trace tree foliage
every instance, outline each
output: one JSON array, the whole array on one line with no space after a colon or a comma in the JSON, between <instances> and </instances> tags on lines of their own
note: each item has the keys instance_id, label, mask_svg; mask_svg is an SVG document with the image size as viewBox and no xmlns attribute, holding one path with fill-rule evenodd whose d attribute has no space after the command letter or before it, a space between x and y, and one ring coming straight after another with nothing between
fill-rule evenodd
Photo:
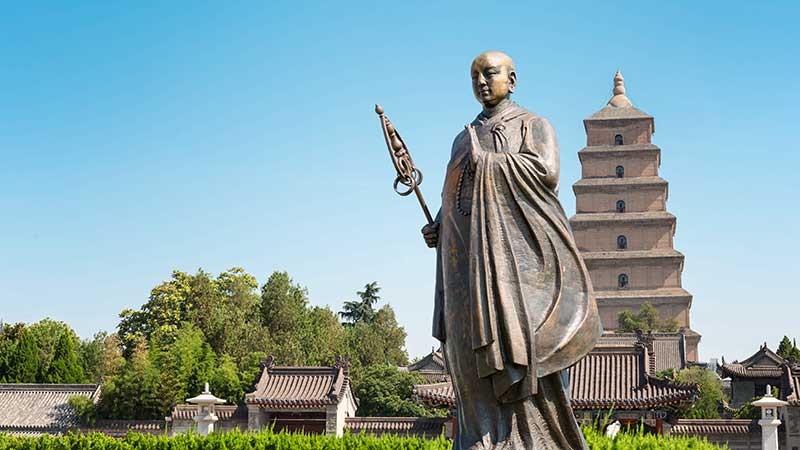
<instances>
[{"instance_id":1,"label":"tree foliage","mask_svg":"<svg viewBox=\"0 0 800 450\"><path fill-rule=\"evenodd\" d=\"M653 306L651 302L647 301L642 304L640 309L637 313L627 310L620 312L618 316L618 320L619 326L617 332L634 332L638 330L645 332L675 332L679 328L673 319L664 320L660 319L657 309Z\"/></svg>"},{"instance_id":2,"label":"tree foliage","mask_svg":"<svg viewBox=\"0 0 800 450\"><path fill-rule=\"evenodd\" d=\"M6 360L6 365L5 372L1 377L6 383L36 383L40 371L39 348L33 335L29 330L24 328L18 332L17 337L13 345L9 345L11 350Z\"/></svg>"},{"instance_id":3,"label":"tree foliage","mask_svg":"<svg viewBox=\"0 0 800 450\"><path fill-rule=\"evenodd\" d=\"M375 314L374 306L380 299L379 293L380 289L375 281L365 285L364 291L357 291L358 301L348 301L344 302L343 309L339 314L347 325L353 325L362 322L370 322L374 320Z\"/></svg>"},{"instance_id":4,"label":"tree foliage","mask_svg":"<svg viewBox=\"0 0 800 450\"><path fill-rule=\"evenodd\" d=\"M76 384L84 382L84 373L82 368L78 362L78 356L75 347L71 330L65 330L59 338L54 349L52 359L43 377L43 382L57 384Z\"/></svg>"},{"instance_id":5,"label":"tree foliage","mask_svg":"<svg viewBox=\"0 0 800 450\"><path fill-rule=\"evenodd\" d=\"M332 364L339 354L349 361L354 382L369 367L376 364L397 366L407 364L408 358L404 348L406 332L397 322L394 312L388 304L378 308L380 287L373 281L358 292L360 313L346 327L331 308L311 305L306 288L292 280L286 272L274 272L260 288L256 278L238 267L215 276L199 269L194 275L175 270L169 279L155 286L141 308L121 311L117 333L98 332L90 339L80 341L70 326L47 318L29 326L0 324L0 382L103 383L97 417L123 419L157 419L169 414L174 406L200 393L207 381L215 395L232 403L242 403L245 392L251 392L262 361L271 354L278 365L313 366Z\"/></svg>"},{"instance_id":6,"label":"tree foliage","mask_svg":"<svg viewBox=\"0 0 800 450\"><path fill-rule=\"evenodd\" d=\"M360 401L357 413L361 416L403 417L443 415L443 413L424 406L412 400L413 388L414 384L421 384L426 382L419 374L401 371L397 366L386 364L375 364L366 368L353 387L354 393Z\"/></svg>"},{"instance_id":7,"label":"tree foliage","mask_svg":"<svg viewBox=\"0 0 800 450\"><path fill-rule=\"evenodd\" d=\"M97 412L95 403L88 397L79 395L73 395L68 400L68 405L75 409L78 420L81 425L88 426L94 425L96 421L96 416Z\"/></svg>"},{"instance_id":8,"label":"tree foliage","mask_svg":"<svg viewBox=\"0 0 800 450\"><path fill-rule=\"evenodd\" d=\"M778 346L776 353L783 358L789 360L800 362L800 348L797 347L796 340L792 341L788 336L784 336Z\"/></svg>"},{"instance_id":9,"label":"tree foliage","mask_svg":"<svg viewBox=\"0 0 800 450\"><path fill-rule=\"evenodd\" d=\"M677 413L680 417L692 419L715 419L720 418L719 406L723 401L727 400L724 393L721 379L713 372L705 368L698 366L693 366L679 371L665 372L660 375L672 376L671 380L681 383L698 385L699 391L699 395L695 402L687 410Z\"/></svg>"}]
</instances>

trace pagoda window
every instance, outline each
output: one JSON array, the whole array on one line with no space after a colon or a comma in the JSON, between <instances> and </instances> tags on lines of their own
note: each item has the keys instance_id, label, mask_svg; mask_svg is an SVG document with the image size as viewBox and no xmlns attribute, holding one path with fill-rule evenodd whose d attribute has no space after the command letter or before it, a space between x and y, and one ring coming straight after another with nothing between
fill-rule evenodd
<instances>
[{"instance_id":1,"label":"pagoda window","mask_svg":"<svg viewBox=\"0 0 800 450\"><path fill-rule=\"evenodd\" d=\"M623 178L624 176L625 170L623 166L619 165L620 166L617 166L615 170L616 176L618 178Z\"/></svg>"},{"instance_id":2,"label":"pagoda window","mask_svg":"<svg viewBox=\"0 0 800 450\"><path fill-rule=\"evenodd\" d=\"M627 288L629 285L629 279L627 274L620 274L618 277L618 288L621 289Z\"/></svg>"},{"instance_id":3,"label":"pagoda window","mask_svg":"<svg viewBox=\"0 0 800 450\"><path fill-rule=\"evenodd\" d=\"M615 138L615 145L623 145L623 136L620 134L616 134L614 140Z\"/></svg>"},{"instance_id":4,"label":"pagoda window","mask_svg":"<svg viewBox=\"0 0 800 450\"><path fill-rule=\"evenodd\" d=\"M626 210L626 205L624 200L618 200L616 203L616 212L619 213L624 213Z\"/></svg>"},{"instance_id":5,"label":"pagoda window","mask_svg":"<svg viewBox=\"0 0 800 450\"><path fill-rule=\"evenodd\" d=\"M627 249L628 244L626 236L622 235L621 235L617 237L617 249L619 250L623 250Z\"/></svg>"}]
</instances>

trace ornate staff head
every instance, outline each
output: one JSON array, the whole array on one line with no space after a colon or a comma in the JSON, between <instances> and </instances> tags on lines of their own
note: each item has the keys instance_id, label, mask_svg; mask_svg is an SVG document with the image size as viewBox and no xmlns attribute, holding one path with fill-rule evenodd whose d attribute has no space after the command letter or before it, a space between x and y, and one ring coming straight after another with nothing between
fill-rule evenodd
<instances>
[{"instance_id":1,"label":"ornate staff head","mask_svg":"<svg viewBox=\"0 0 800 450\"><path fill-rule=\"evenodd\" d=\"M376 104L375 111L379 116L383 129L386 142L392 162L396 170L397 176L393 184L394 189L400 196L406 196L410 194L422 183L423 177L422 172L415 166L407 147L397 131L388 118L384 115L384 111L381 106ZM400 184L409 188L405 190L399 189Z\"/></svg>"},{"instance_id":2,"label":"ornate staff head","mask_svg":"<svg viewBox=\"0 0 800 450\"><path fill-rule=\"evenodd\" d=\"M397 174L393 184L394 189L400 196L406 196L415 193L426 217L429 223L433 222L432 218L418 186L422 183L423 177L422 173L415 165L406 145L393 125L384 114L384 110L381 106L376 104L375 111L378 115L380 120L388 150L393 164ZM408 189L401 188L401 185Z\"/></svg>"}]
</instances>

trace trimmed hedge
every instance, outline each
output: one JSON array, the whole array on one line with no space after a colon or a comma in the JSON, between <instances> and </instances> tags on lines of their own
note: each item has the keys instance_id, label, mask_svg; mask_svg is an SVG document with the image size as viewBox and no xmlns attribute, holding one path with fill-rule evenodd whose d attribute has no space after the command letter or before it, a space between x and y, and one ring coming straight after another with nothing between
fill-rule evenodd
<instances>
[{"instance_id":1,"label":"trimmed hedge","mask_svg":"<svg viewBox=\"0 0 800 450\"><path fill-rule=\"evenodd\" d=\"M255 449L274 450L451 450L451 441L441 438L431 440L411 437L347 435L342 438L333 438L320 435L312 435L263 432L256 434L245 434L237 432L212 435L206 438L192 434L185 434L172 437L144 435L133 433L122 439L116 439L100 434L79 435L71 434L61 437L16 437L0 434L0 450L213 450L251 450ZM589 428L584 430L590 450L716 450L720 448L705 441L693 438L668 438L640 433L619 433L615 439L607 438L601 433Z\"/></svg>"}]
</instances>

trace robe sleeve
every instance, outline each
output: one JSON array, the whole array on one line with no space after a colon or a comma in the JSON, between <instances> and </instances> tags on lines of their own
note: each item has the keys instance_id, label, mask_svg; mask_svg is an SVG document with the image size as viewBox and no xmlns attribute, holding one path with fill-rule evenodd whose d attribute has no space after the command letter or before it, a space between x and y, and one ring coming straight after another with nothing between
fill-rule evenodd
<instances>
[{"instance_id":1,"label":"robe sleeve","mask_svg":"<svg viewBox=\"0 0 800 450\"><path fill-rule=\"evenodd\" d=\"M587 270L581 260L565 215L554 190L558 187L558 151L553 130L543 118L526 118L522 124L523 146L516 152L488 152L482 149L473 129L468 129L472 144L471 159L475 166L475 177L471 215L470 257L470 293L472 345L476 354L479 376L492 377L497 397L508 400L535 392L538 369L543 361L548 369L559 367L575 357L580 358L594 346L591 336L566 358L553 362L548 360L572 340L589 316L595 315L589 328L599 335L599 322Z\"/></svg>"}]
</instances>

